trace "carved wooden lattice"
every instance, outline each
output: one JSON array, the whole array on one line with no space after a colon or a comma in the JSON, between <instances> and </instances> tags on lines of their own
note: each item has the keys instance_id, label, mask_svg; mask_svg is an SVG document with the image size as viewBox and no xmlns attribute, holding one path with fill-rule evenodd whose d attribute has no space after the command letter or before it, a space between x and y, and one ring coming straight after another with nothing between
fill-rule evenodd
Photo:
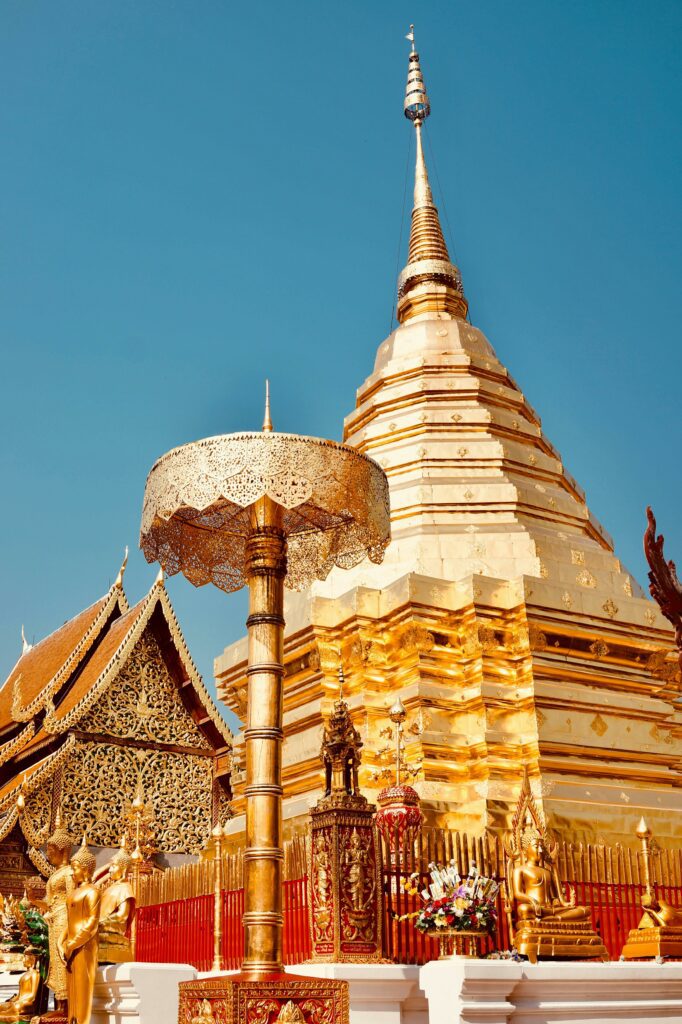
<instances>
[{"instance_id":1,"label":"carved wooden lattice","mask_svg":"<svg viewBox=\"0 0 682 1024\"><path fill-rule=\"evenodd\" d=\"M125 738L198 748L210 750L210 744L187 710L164 660L157 641L150 630L146 630L116 677L91 711L80 720L78 728L83 731Z\"/></svg>"}]
</instances>

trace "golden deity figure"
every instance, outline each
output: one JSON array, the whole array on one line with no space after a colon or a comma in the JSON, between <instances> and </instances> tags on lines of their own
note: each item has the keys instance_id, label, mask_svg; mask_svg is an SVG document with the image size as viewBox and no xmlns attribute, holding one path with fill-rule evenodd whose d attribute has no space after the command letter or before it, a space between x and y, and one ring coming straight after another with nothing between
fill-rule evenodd
<instances>
[{"instance_id":1,"label":"golden deity figure","mask_svg":"<svg viewBox=\"0 0 682 1024\"><path fill-rule=\"evenodd\" d=\"M61 1019L65 1017L67 1005L67 970L60 946L60 939L67 926L67 902L75 887L70 861L73 839L62 823L61 811L57 810L54 829L47 841L47 859L56 868L47 881L44 900L36 898L32 901L43 914L48 926L49 960L47 984L54 994L55 1008L52 1014L43 1014L44 1021L51 1018Z\"/></svg>"},{"instance_id":2,"label":"golden deity figure","mask_svg":"<svg viewBox=\"0 0 682 1024\"><path fill-rule=\"evenodd\" d=\"M657 896L652 876L651 863L654 852L651 832L642 817L635 832L642 846L641 852L645 891L641 901L643 915L637 928L631 930L621 955L625 960L658 957L682 958L682 909L673 906Z\"/></svg>"},{"instance_id":3,"label":"golden deity figure","mask_svg":"<svg viewBox=\"0 0 682 1024\"><path fill-rule=\"evenodd\" d=\"M133 865L133 859L127 851L123 839L121 847L109 863L95 873L92 880L102 888L99 925L99 951L98 955L100 963L121 963L133 960L131 937L131 927L135 913L136 903L135 893L128 877Z\"/></svg>"},{"instance_id":4,"label":"golden deity figure","mask_svg":"<svg viewBox=\"0 0 682 1024\"><path fill-rule=\"evenodd\" d=\"M556 844L550 839L545 822L532 797L528 775L525 771L522 789L510 832L505 836L507 900L514 948L532 962L542 959L608 959L608 954L601 939L591 926L589 909L576 905L574 893L566 900L553 857Z\"/></svg>"},{"instance_id":5,"label":"golden deity figure","mask_svg":"<svg viewBox=\"0 0 682 1024\"><path fill-rule=\"evenodd\" d=\"M330 859L327 840L324 834L318 833L314 841L312 862L314 875L313 880L316 895L314 913L315 921L318 929L321 933L325 933L331 921L332 882Z\"/></svg>"},{"instance_id":6,"label":"golden deity figure","mask_svg":"<svg viewBox=\"0 0 682 1024\"><path fill-rule=\"evenodd\" d=\"M191 1024L215 1024L215 1018L213 1014L211 1004L208 999L204 999L199 1002L196 1014L191 1019Z\"/></svg>"},{"instance_id":7,"label":"golden deity figure","mask_svg":"<svg viewBox=\"0 0 682 1024\"><path fill-rule=\"evenodd\" d=\"M36 965L36 958L33 954L26 952L23 959L26 970L19 979L18 992L6 1002L0 1003L0 1022L11 1022L30 1019L38 1012L41 983L40 973Z\"/></svg>"},{"instance_id":8,"label":"golden deity figure","mask_svg":"<svg viewBox=\"0 0 682 1024\"><path fill-rule=\"evenodd\" d=\"M345 868L344 879L346 892L342 892L342 899L345 906L348 922L341 922L344 933L352 934L354 930L364 931L373 918L374 913L375 881L373 873L370 851L356 827L352 831L343 858Z\"/></svg>"},{"instance_id":9,"label":"golden deity figure","mask_svg":"<svg viewBox=\"0 0 682 1024\"><path fill-rule=\"evenodd\" d=\"M98 931L100 915L101 897L100 889L93 883L92 878L95 867L95 859L86 846L84 837L83 843L71 861L74 882L76 887L67 900L67 927L60 941L61 949L67 968L68 990L68 1024L90 1024L95 979L98 963Z\"/></svg>"}]
</instances>

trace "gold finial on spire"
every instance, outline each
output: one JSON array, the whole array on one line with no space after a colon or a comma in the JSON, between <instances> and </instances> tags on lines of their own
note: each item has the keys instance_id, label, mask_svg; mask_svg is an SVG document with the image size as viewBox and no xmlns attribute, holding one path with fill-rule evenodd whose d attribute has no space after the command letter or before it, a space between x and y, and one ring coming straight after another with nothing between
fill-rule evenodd
<instances>
[{"instance_id":1,"label":"gold finial on spire","mask_svg":"<svg viewBox=\"0 0 682 1024\"><path fill-rule=\"evenodd\" d=\"M342 662L341 664L340 662L338 670L338 684L339 682L338 703L344 703L344 694L345 676Z\"/></svg>"},{"instance_id":2,"label":"gold finial on spire","mask_svg":"<svg viewBox=\"0 0 682 1024\"><path fill-rule=\"evenodd\" d=\"M414 125L416 136L416 153L414 198L407 265L399 275L397 316L401 323L424 314L460 318L466 318L468 307L463 292L459 270L451 263L429 182L422 142L422 125L431 112L430 104L414 42L414 25L406 37L412 45L408 61L408 73L404 104L404 114Z\"/></svg>"},{"instance_id":3,"label":"gold finial on spire","mask_svg":"<svg viewBox=\"0 0 682 1024\"><path fill-rule=\"evenodd\" d=\"M269 380L266 378L265 407L264 418L262 428L262 432L272 432L273 428L270 411L270 397Z\"/></svg>"},{"instance_id":4,"label":"gold finial on spire","mask_svg":"<svg viewBox=\"0 0 682 1024\"><path fill-rule=\"evenodd\" d=\"M124 574L127 566L129 550L127 544L125 548L123 561L117 575L114 586L122 587L123 579Z\"/></svg>"},{"instance_id":5,"label":"gold finial on spire","mask_svg":"<svg viewBox=\"0 0 682 1024\"><path fill-rule=\"evenodd\" d=\"M160 566L154 584L155 586L159 586L163 585L164 581L164 573L163 566Z\"/></svg>"},{"instance_id":6,"label":"gold finial on spire","mask_svg":"<svg viewBox=\"0 0 682 1024\"><path fill-rule=\"evenodd\" d=\"M25 635L24 625L22 623L21 630L22 650L22 654L26 654L31 650L33 645L28 642Z\"/></svg>"}]
</instances>

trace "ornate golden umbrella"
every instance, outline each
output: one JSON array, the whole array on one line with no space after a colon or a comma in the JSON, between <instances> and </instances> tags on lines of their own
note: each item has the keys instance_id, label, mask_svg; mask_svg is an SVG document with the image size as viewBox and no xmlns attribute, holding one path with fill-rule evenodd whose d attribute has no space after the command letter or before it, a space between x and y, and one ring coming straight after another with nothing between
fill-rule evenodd
<instances>
[{"instance_id":1,"label":"ornate golden umbrella","mask_svg":"<svg viewBox=\"0 0 682 1024\"><path fill-rule=\"evenodd\" d=\"M282 932L281 751L283 735L283 586L299 590L328 575L332 567L350 568L366 557L379 563L390 538L388 487L384 473L376 463L347 446L319 439L272 432L267 398L263 432L216 436L174 449L158 460L147 478L141 529L140 545L148 562L158 560L169 575L181 572L197 587L210 582L227 592L249 586L248 647L248 701L245 737L246 767L245 954L241 972L252 978L282 972Z\"/></svg>"}]
</instances>

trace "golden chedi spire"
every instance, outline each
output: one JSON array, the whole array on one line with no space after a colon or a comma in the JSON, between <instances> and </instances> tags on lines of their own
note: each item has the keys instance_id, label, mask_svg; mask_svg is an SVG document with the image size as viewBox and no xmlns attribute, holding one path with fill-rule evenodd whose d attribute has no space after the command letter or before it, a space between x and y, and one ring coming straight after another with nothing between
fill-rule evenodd
<instances>
[{"instance_id":1,"label":"golden chedi spire","mask_svg":"<svg viewBox=\"0 0 682 1024\"><path fill-rule=\"evenodd\" d=\"M410 26L410 32L407 37L412 43L408 64L408 72L404 108L405 116L413 122L416 134L416 155L414 199L407 264L399 276L397 318L402 323L423 314L438 314L461 319L466 318L468 306L463 294L460 272L451 262L434 202L423 152L422 124L431 111L417 52L414 45L414 26Z\"/></svg>"}]
</instances>

